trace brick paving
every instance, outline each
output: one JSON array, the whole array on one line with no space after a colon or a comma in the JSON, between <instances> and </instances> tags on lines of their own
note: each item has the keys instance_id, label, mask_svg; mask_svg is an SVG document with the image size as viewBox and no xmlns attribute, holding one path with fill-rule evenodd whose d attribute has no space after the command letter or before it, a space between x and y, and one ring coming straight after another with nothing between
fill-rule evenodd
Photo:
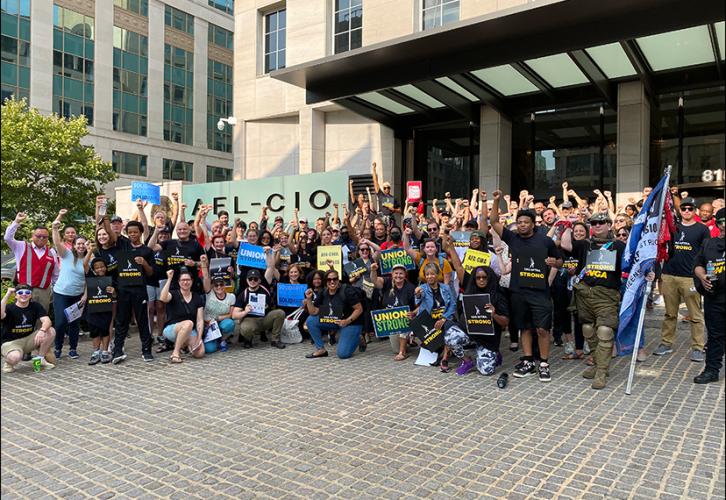
<instances>
[{"instance_id":1,"label":"brick paving","mask_svg":"<svg viewBox=\"0 0 726 500\"><path fill-rule=\"evenodd\" d=\"M413 365L413 359L394 363L388 342L372 343L367 352L342 361L335 358L305 360L310 344L293 345L282 351L259 345L252 352L237 348L173 366L161 354L153 364L142 362L137 337L127 343L128 360L123 365L86 365L91 342L82 341L79 360L62 359L57 369L36 375L28 365L2 377L2 498L50 497L293 498L403 498L445 496L461 498L702 498L724 498L724 382L696 387L691 380L703 366L688 360L688 329L680 322L675 354L640 363L632 396L624 395L629 360L616 359L607 389L594 392L580 375L583 363L560 361L561 348L553 348L553 382L543 385L535 377L512 379L505 391L496 388L495 378L472 373L463 377ZM646 319L649 352L657 345L660 309ZM516 357L506 349L505 367L510 374Z\"/></svg>"}]
</instances>

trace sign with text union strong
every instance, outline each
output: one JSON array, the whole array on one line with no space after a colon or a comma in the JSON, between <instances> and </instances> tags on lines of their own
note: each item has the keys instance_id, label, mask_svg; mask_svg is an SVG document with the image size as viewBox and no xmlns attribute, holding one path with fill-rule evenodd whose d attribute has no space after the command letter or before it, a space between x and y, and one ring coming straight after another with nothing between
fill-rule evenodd
<instances>
[{"instance_id":1,"label":"sign with text union strong","mask_svg":"<svg viewBox=\"0 0 726 500\"><path fill-rule=\"evenodd\" d=\"M312 219L322 216L327 212L333 213L333 203L343 204L348 202L348 175L346 171L329 172L301 175L187 185L183 187L182 200L191 210L191 215L195 216L201 204L211 204L214 215L225 209L229 214L231 223L236 217L246 221L259 219L262 207L267 206L270 228L276 215L282 215L286 224L293 219L294 209L298 207L300 216ZM314 228L314 221L310 220L310 225ZM339 214L343 213L341 207Z\"/></svg>"}]
</instances>

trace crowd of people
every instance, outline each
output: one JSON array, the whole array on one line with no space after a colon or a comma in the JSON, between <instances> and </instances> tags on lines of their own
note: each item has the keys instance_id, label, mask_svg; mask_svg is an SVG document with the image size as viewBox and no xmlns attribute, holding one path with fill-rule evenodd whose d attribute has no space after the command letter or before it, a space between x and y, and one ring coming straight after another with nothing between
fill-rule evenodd
<instances>
[{"instance_id":1,"label":"crowd of people","mask_svg":"<svg viewBox=\"0 0 726 500\"><path fill-rule=\"evenodd\" d=\"M268 341L273 348L285 349L282 334L294 331L314 345L307 359L327 357L333 348L338 358L349 358L375 338L371 311L408 306L408 319L430 316L444 340L431 364L443 372L494 374L502 361L501 348L522 352L513 377L537 376L543 383L553 379L549 361L555 355L587 365L582 374L596 390L606 387L625 279L621 263L633 222L652 188L645 187L640 198L616 207L611 192L595 190L591 196L580 196L564 182L561 195L541 202L525 190L515 200L499 191L472 190L471 199L445 199L399 203L391 193L391 184L381 181L373 164L374 193L355 195L351 184L349 204L333 204L333 211L311 222L297 211L287 224L280 215L271 220L265 207L258 221L231 220L227 211L211 214L211 205L201 205L189 221L176 193L172 194L172 213L157 209L147 221L146 204L139 200L131 221L105 214L106 199L96 198L95 234L80 235L63 209L49 226L34 226L30 242L14 238L27 213L18 213L3 235L17 262L16 284L2 298L2 340L3 372L13 372L21 361L35 354L46 368L53 368L64 355L77 360L80 326L89 332L93 347L88 364L122 363L127 357L125 343L132 323L139 329L142 360L152 362L155 354L167 352L173 364L240 346L245 350ZM665 306L661 340L653 355L672 354L681 302L686 304L691 332L690 360L706 364L695 383L717 382L724 352L724 199L701 203L671 187L677 225L667 260L649 279L656 279L661 297L648 296L648 308L661 299ZM463 297L487 294L485 308L494 333L474 334L467 326ZM388 336L395 362L406 360L421 340L409 330ZM279 284L305 286L301 305L279 304ZM238 265L238 253L251 246L263 250L263 266ZM380 255L392 249L404 250L409 266L399 261L384 274ZM318 247L339 247L342 269L332 260L318 261ZM467 253L478 256L477 264L469 264ZM646 355L641 344L638 360Z\"/></svg>"}]
</instances>

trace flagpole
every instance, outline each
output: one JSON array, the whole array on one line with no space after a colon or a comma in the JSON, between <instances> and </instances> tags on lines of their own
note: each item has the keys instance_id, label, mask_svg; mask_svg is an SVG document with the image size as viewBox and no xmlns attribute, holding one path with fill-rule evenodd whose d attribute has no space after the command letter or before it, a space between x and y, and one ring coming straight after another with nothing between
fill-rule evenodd
<instances>
[{"instance_id":1,"label":"flagpole","mask_svg":"<svg viewBox=\"0 0 726 500\"><path fill-rule=\"evenodd\" d=\"M633 351L631 357L629 373L625 391L626 395L630 395L632 387L641 337L644 323L647 300L652 290L653 285L653 281L648 281L646 287L642 305L639 312L639 316L638 325L634 342ZM663 188L659 198L659 214L656 233L659 238L663 215L665 196L670 196L670 190L668 182ZM664 175L670 176L672 166L668 165L665 170Z\"/></svg>"}]
</instances>

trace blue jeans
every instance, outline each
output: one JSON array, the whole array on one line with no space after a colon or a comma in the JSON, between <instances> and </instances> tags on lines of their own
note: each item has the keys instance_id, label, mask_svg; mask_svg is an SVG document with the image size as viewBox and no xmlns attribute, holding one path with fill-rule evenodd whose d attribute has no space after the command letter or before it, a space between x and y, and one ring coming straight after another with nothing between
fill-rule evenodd
<instances>
[{"instance_id":1,"label":"blue jeans","mask_svg":"<svg viewBox=\"0 0 726 500\"><path fill-rule=\"evenodd\" d=\"M323 349L322 331L339 331L340 333L336 351L337 356L341 359L350 358L358 347L362 330L362 325L352 325L342 328L334 324L320 323L318 316L310 316L306 322L308 329L317 349Z\"/></svg>"},{"instance_id":2,"label":"blue jeans","mask_svg":"<svg viewBox=\"0 0 726 500\"><path fill-rule=\"evenodd\" d=\"M74 304L78 303L83 295L73 296L69 296L54 292L53 295L54 319L54 327L56 331L55 342L55 350L62 350L63 345L66 333L68 333L70 349L76 350L78 345L80 326L80 320L76 320L72 323L68 323L64 310Z\"/></svg>"},{"instance_id":3,"label":"blue jeans","mask_svg":"<svg viewBox=\"0 0 726 500\"><path fill-rule=\"evenodd\" d=\"M230 336L234 332L235 326L235 322L231 318L227 318L217 323L223 336L223 340Z\"/></svg>"}]
</instances>

